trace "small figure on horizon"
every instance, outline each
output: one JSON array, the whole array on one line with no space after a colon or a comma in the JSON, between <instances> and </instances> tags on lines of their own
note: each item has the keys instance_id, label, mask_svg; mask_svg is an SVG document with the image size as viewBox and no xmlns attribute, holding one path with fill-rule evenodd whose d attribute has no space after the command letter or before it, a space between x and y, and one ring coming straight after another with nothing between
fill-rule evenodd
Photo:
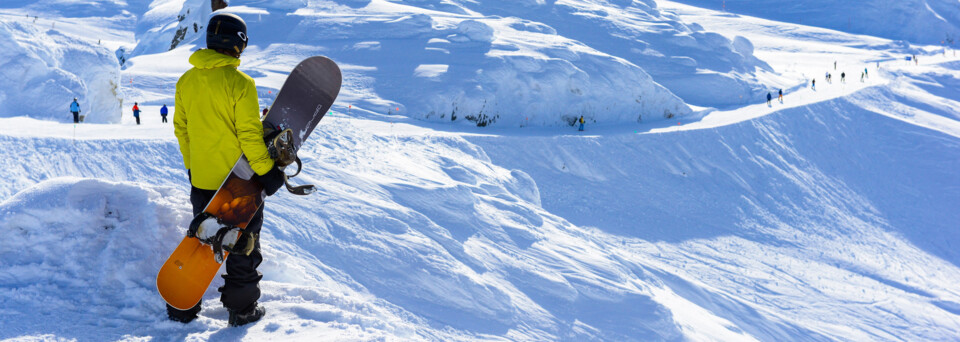
<instances>
[{"instance_id":1,"label":"small figure on horizon","mask_svg":"<svg viewBox=\"0 0 960 342\"><path fill-rule=\"evenodd\" d=\"M584 125L585 121L583 116L581 115L579 119L579 131L584 131Z\"/></svg>"},{"instance_id":2,"label":"small figure on horizon","mask_svg":"<svg viewBox=\"0 0 960 342\"><path fill-rule=\"evenodd\" d=\"M767 102L768 106L770 105L772 100L772 96L770 92L768 92L767 97Z\"/></svg>"},{"instance_id":3,"label":"small figure on horizon","mask_svg":"<svg viewBox=\"0 0 960 342\"><path fill-rule=\"evenodd\" d=\"M836 71L837 67L837 61L834 61L834 68Z\"/></svg>"},{"instance_id":4,"label":"small figure on horizon","mask_svg":"<svg viewBox=\"0 0 960 342\"><path fill-rule=\"evenodd\" d=\"M841 75L841 83L845 83L845 72L842 72Z\"/></svg>"},{"instance_id":5,"label":"small figure on horizon","mask_svg":"<svg viewBox=\"0 0 960 342\"><path fill-rule=\"evenodd\" d=\"M779 89L778 92L778 99L781 104L783 103L783 93L782 89Z\"/></svg>"},{"instance_id":6,"label":"small figure on horizon","mask_svg":"<svg viewBox=\"0 0 960 342\"><path fill-rule=\"evenodd\" d=\"M864 76L867 78L869 78L868 72L868 68L865 67L864 70Z\"/></svg>"},{"instance_id":7,"label":"small figure on horizon","mask_svg":"<svg viewBox=\"0 0 960 342\"><path fill-rule=\"evenodd\" d=\"M140 125L140 117L139 119L140 110L136 101L135 104L132 109L133 110L133 114L136 120L137 125Z\"/></svg>"},{"instance_id":8,"label":"small figure on horizon","mask_svg":"<svg viewBox=\"0 0 960 342\"><path fill-rule=\"evenodd\" d=\"M162 123L167 123L167 119L168 111L167 107L165 104L161 107L160 112L162 120Z\"/></svg>"},{"instance_id":9,"label":"small figure on horizon","mask_svg":"<svg viewBox=\"0 0 960 342\"><path fill-rule=\"evenodd\" d=\"M80 108L76 98L74 98L72 103L70 105L70 110L73 115L74 122L75 124L80 122L79 118Z\"/></svg>"},{"instance_id":10,"label":"small figure on horizon","mask_svg":"<svg viewBox=\"0 0 960 342\"><path fill-rule=\"evenodd\" d=\"M864 82L864 80L865 74L863 73L861 73L861 76L860 81L863 82Z\"/></svg>"},{"instance_id":11,"label":"small figure on horizon","mask_svg":"<svg viewBox=\"0 0 960 342\"><path fill-rule=\"evenodd\" d=\"M812 79L811 82L811 89L814 90L815 90L815 79Z\"/></svg>"}]
</instances>

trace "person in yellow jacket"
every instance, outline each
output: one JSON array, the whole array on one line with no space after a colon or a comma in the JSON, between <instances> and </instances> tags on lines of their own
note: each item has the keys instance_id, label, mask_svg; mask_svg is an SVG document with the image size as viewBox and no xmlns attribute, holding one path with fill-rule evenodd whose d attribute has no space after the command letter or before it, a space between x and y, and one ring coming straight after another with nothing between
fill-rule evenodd
<instances>
[{"instance_id":1,"label":"person in yellow jacket","mask_svg":"<svg viewBox=\"0 0 960 342\"><path fill-rule=\"evenodd\" d=\"M207 48L194 52L188 60L194 67L181 76L176 85L174 122L175 132L192 187L190 196L194 215L201 213L242 154L246 157L257 181L261 182L268 196L274 193L283 185L283 176L270 157L263 139L263 128L259 116L259 103L254 79L236 69L240 63L240 55L247 45L246 24L239 16L227 13L218 13L212 16L207 27ZM262 260L259 240L248 256L233 252L227 260L224 286L220 288L222 302L229 312L229 325L237 326L259 320L266 312L258 303L260 292L258 284L263 275L256 270ZM202 302L184 312L167 305L168 318L187 324L198 316ZM256 238L263 223L263 205L244 229L253 234L244 234L241 239ZM247 241L238 241L237 245L246 245Z\"/></svg>"}]
</instances>

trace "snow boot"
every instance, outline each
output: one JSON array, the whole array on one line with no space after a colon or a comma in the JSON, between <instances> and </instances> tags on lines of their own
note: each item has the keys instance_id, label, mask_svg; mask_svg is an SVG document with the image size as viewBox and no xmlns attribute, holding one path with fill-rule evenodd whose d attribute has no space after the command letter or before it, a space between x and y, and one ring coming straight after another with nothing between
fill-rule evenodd
<instances>
[{"instance_id":1,"label":"snow boot","mask_svg":"<svg viewBox=\"0 0 960 342\"><path fill-rule=\"evenodd\" d=\"M197 303L194 307L188 310L179 310L173 307L168 304L166 305L168 318L173 321L180 322L185 324L190 322L197 318L199 313L201 309L201 303Z\"/></svg>"},{"instance_id":2,"label":"snow boot","mask_svg":"<svg viewBox=\"0 0 960 342\"><path fill-rule=\"evenodd\" d=\"M236 327L257 321L265 315L265 308L254 301L250 308L242 312L227 309L229 313L228 324L229 326Z\"/></svg>"}]
</instances>

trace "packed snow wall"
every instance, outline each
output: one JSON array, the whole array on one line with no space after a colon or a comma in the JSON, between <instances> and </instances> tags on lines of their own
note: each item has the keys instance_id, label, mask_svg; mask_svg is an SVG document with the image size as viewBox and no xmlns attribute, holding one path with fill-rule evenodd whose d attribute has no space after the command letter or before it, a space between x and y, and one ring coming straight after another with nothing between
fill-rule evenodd
<instances>
[{"instance_id":1,"label":"packed snow wall","mask_svg":"<svg viewBox=\"0 0 960 342\"><path fill-rule=\"evenodd\" d=\"M0 117L25 116L41 119L68 122L73 120L68 108L73 98L77 98L86 122L103 123L120 122L121 108L119 81L119 63L114 53L105 47L58 30L48 22L37 24L28 19L21 20L0 21Z\"/></svg>"}]
</instances>

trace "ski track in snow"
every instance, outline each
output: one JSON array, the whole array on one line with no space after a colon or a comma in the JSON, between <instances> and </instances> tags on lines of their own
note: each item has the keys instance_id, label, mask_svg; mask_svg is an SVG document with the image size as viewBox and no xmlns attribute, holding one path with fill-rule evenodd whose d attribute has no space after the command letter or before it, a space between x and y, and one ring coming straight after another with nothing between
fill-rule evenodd
<instances>
[{"instance_id":1,"label":"ski track in snow","mask_svg":"<svg viewBox=\"0 0 960 342\"><path fill-rule=\"evenodd\" d=\"M758 82L785 90L785 102L765 105L765 90L716 109L706 107L687 117L630 124L589 124L583 134L566 127L480 128L416 120L380 111L393 104L373 93L375 80L364 65L345 64L345 95L300 151L306 168L294 181L317 184L318 193L303 198L282 193L267 200L263 235L265 320L242 328L226 328L227 311L218 304L219 277L206 293L201 318L187 325L167 321L152 278L190 221L186 178L171 125L159 123L159 105L169 101L176 78L186 67L190 44L167 53L135 56L120 77L126 97L140 100L143 125L136 126L126 107L119 123L76 125L24 117L0 118L0 147L4 152L5 182L0 182L0 229L9 233L0 245L0 339L159 340L726 340L951 340L960 329L960 256L957 252L960 190L955 171L960 168L959 61L951 56L925 54L919 66L902 61L906 49L883 39L723 13L660 0L660 11L733 39L741 35L753 42L755 56L771 66L756 72ZM283 80L283 71L309 52L276 44L266 48L280 58L244 60L267 100ZM381 1L363 1L371 12L410 11L412 7ZM435 7L454 6L475 17L477 8L454 2L430 2ZM112 29L112 44L130 40L119 27ZM848 72L846 85L832 69L834 59ZM462 27L464 34L483 34L483 26ZM870 78L861 84L856 72L869 67ZM240 10L265 16L265 10L251 5ZM822 81L826 71L835 73L832 85ZM817 77L817 91L808 88L810 77ZM441 67L424 67L423 72L438 73ZM251 56L268 55L257 47Z\"/></svg>"}]
</instances>

